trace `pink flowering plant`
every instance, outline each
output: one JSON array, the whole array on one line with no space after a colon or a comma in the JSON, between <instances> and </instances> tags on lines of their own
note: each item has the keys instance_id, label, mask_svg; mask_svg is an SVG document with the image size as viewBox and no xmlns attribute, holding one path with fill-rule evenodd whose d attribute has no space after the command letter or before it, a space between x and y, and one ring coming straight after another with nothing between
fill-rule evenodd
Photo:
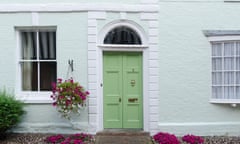
<instances>
[{"instance_id":1,"label":"pink flowering plant","mask_svg":"<svg viewBox=\"0 0 240 144\"><path fill-rule=\"evenodd\" d=\"M158 133L153 136L154 140L155 141L160 144L180 144L180 143L176 136L172 134L161 132Z\"/></svg>"},{"instance_id":2,"label":"pink flowering plant","mask_svg":"<svg viewBox=\"0 0 240 144\"><path fill-rule=\"evenodd\" d=\"M63 137L65 136L58 134L60 135L54 135L50 136L45 139L45 142L49 144L91 144L95 143L95 140L93 136L89 134L81 133L76 133L78 134L69 135L71 136L67 136Z\"/></svg>"},{"instance_id":3,"label":"pink flowering plant","mask_svg":"<svg viewBox=\"0 0 240 144\"><path fill-rule=\"evenodd\" d=\"M185 135L182 137L182 139L183 141L189 144L203 144L204 143L204 139L202 137L189 134Z\"/></svg>"},{"instance_id":4,"label":"pink flowering plant","mask_svg":"<svg viewBox=\"0 0 240 144\"><path fill-rule=\"evenodd\" d=\"M63 139L65 139L63 135L59 134L57 135L50 136L45 139L45 142L52 144L60 143L61 142L65 140Z\"/></svg>"},{"instance_id":5,"label":"pink flowering plant","mask_svg":"<svg viewBox=\"0 0 240 144\"><path fill-rule=\"evenodd\" d=\"M55 106L58 108L58 112L60 112L63 117L69 119L71 118L71 113L77 113L81 112L79 111L82 107L86 106L86 100L89 94L89 92L84 89L78 82L76 82L71 78L64 81L60 78L58 80L57 78L57 83L52 83L52 93L51 97L53 100L53 106Z\"/></svg>"}]
</instances>

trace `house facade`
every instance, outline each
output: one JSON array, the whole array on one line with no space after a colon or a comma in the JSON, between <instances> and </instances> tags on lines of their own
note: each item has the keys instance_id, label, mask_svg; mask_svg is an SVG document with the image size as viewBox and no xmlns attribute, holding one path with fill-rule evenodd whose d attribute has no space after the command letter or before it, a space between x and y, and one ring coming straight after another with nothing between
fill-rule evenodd
<instances>
[{"instance_id":1,"label":"house facade","mask_svg":"<svg viewBox=\"0 0 240 144\"><path fill-rule=\"evenodd\" d=\"M111 128L124 129L141 129L154 134L160 131L169 132L179 135L190 133L201 135L239 135L240 121L239 109L240 97L240 22L239 18L240 10L238 1L208 0L147 0L115 1L109 0L99 1L93 0L89 1L81 0L53 0L49 1L43 0L14 0L10 1L2 0L0 4L0 43L2 52L0 54L0 87L5 87L8 91L13 92L17 99L24 101L26 113L21 124L13 131L20 132L73 133L81 131L92 133ZM52 105L51 94L51 83L58 78L66 79L72 77L87 89L90 93L86 109L81 109L81 115L77 116L70 122L60 117L56 110ZM72 67L68 66L72 61Z\"/></svg>"}]
</instances>

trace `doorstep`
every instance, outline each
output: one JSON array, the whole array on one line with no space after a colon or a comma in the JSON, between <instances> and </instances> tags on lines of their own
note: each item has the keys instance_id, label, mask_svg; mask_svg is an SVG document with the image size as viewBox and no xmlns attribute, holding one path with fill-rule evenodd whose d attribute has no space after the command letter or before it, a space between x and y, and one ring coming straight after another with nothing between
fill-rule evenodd
<instances>
[{"instance_id":1,"label":"doorstep","mask_svg":"<svg viewBox=\"0 0 240 144\"><path fill-rule=\"evenodd\" d=\"M149 132L141 131L143 130L129 129L105 129L105 130L98 132L97 131L96 138L96 144L152 144L151 138Z\"/></svg>"}]
</instances>

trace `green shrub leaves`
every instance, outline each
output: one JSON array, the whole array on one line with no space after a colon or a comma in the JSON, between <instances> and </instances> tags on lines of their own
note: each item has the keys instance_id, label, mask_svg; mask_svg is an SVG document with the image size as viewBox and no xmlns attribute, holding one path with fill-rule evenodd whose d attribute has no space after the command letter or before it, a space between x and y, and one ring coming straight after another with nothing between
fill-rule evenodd
<instances>
[{"instance_id":1,"label":"green shrub leaves","mask_svg":"<svg viewBox=\"0 0 240 144\"><path fill-rule=\"evenodd\" d=\"M8 130L14 126L19 122L20 122L21 117L24 113L23 107L23 103L15 99L12 95L8 94L5 90L0 90L0 135L2 135ZM0 138L1 140L1 136Z\"/></svg>"}]
</instances>

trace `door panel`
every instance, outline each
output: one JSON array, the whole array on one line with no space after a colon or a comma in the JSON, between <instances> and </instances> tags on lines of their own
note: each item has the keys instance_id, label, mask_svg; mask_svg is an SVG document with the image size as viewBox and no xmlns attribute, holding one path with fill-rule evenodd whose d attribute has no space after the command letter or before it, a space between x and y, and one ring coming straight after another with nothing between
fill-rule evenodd
<instances>
[{"instance_id":1,"label":"door panel","mask_svg":"<svg viewBox=\"0 0 240 144\"><path fill-rule=\"evenodd\" d=\"M106 53L103 60L104 66L104 74L103 72L104 78L104 85L103 89L104 93L104 128L122 128L122 103L118 101L123 98L122 97L122 57L120 54L114 53Z\"/></svg>"},{"instance_id":2,"label":"door panel","mask_svg":"<svg viewBox=\"0 0 240 144\"><path fill-rule=\"evenodd\" d=\"M124 97L123 110L123 127L126 128L142 128L142 101L142 58L141 53L126 53L124 57L123 58L123 93Z\"/></svg>"},{"instance_id":3,"label":"door panel","mask_svg":"<svg viewBox=\"0 0 240 144\"><path fill-rule=\"evenodd\" d=\"M104 52L103 62L104 66L103 78L104 82L104 89L103 87L104 95L104 128L143 128L142 108L143 110L142 103L142 54L140 53L131 52L127 53L123 52Z\"/></svg>"}]
</instances>

